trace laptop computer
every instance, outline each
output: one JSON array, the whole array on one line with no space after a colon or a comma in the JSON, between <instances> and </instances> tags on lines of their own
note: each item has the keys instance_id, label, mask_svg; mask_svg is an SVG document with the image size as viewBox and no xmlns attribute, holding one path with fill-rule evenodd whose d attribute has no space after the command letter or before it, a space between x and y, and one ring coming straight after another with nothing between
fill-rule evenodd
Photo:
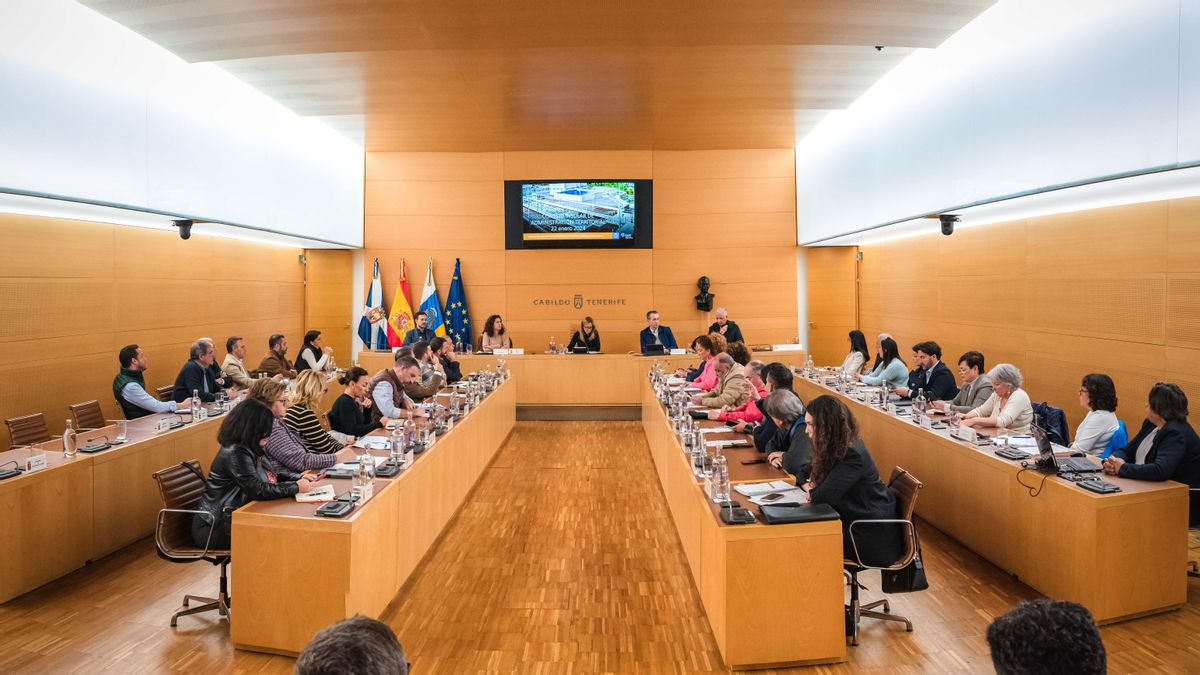
<instances>
[{"instance_id":1,"label":"laptop computer","mask_svg":"<svg viewBox=\"0 0 1200 675\"><path fill-rule=\"evenodd\" d=\"M662 343L647 345L643 350L643 355L661 355L667 353Z\"/></svg>"},{"instance_id":2,"label":"laptop computer","mask_svg":"<svg viewBox=\"0 0 1200 675\"><path fill-rule=\"evenodd\" d=\"M1035 425L1031 427L1031 433L1037 443L1039 453L1035 460L1035 470L1046 473L1093 473L1102 471L1101 467L1086 458L1074 458L1068 457L1060 459L1054 455L1053 446L1045 432L1039 427Z\"/></svg>"}]
</instances>

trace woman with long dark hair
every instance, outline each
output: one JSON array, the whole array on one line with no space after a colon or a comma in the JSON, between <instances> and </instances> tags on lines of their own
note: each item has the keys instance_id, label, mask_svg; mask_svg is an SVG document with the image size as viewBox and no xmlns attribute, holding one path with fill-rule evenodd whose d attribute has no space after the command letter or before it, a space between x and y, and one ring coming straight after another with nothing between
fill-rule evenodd
<instances>
[{"instance_id":1,"label":"woman with long dark hair","mask_svg":"<svg viewBox=\"0 0 1200 675\"><path fill-rule=\"evenodd\" d=\"M322 332L318 330L310 330L305 333L303 344L298 354L295 364L295 369L297 373L308 370L322 371L328 364L332 354L332 348L322 346L320 338Z\"/></svg>"},{"instance_id":2,"label":"woman with long dark hair","mask_svg":"<svg viewBox=\"0 0 1200 675\"><path fill-rule=\"evenodd\" d=\"M275 416L270 408L256 400L246 400L236 406L223 422L217 434L217 441L221 447L211 465L205 489L198 508L202 512L194 516L192 526L193 541L199 547L226 549L230 546L231 512L253 500L270 500L290 497L300 492L309 492L315 482L313 474L297 474L282 470L274 472L268 470L263 462L264 449L273 427Z\"/></svg>"},{"instance_id":3,"label":"woman with long dark hair","mask_svg":"<svg viewBox=\"0 0 1200 675\"><path fill-rule=\"evenodd\" d=\"M510 349L512 346L512 342L507 333L505 325L502 319L499 315L491 315L486 319L480 342L480 351L485 352L490 352L496 349Z\"/></svg>"},{"instance_id":4,"label":"woman with long dark hair","mask_svg":"<svg viewBox=\"0 0 1200 675\"><path fill-rule=\"evenodd\" d=\"M845 358L841 367L842 371L848 375L856 375L861 373L862 369L870 357L864 334L859 330L856 329L849 332L850 351Z\"/></svg>"},{"instance_id":5,"label":"woman with long dark hair","mask_svg":"<svg viewBox=\"0 0 1200 675\"><path fill-rule=\"evenodd\" d=\"M878 385L886 381L893 387L905 386L908 382L908 370L904 361L899 355L897 343L890 337L881 339L880 346L883 366L876 375L874 370L871 374L859 377L860 381L870 385Z\"/></svg>"},{"instance_id":6,"label":"woman with long dark hair","mask_svg":"<svg viewBox=\"0 0 1200 675\"><path fill-rule=\"evenodd\" d=\"M858 424L849 408L834 396L822 395L809 402L805 415L805 430L811 442L811 470L808 483L812 503L829 505L840 514L843 528L844 558L875 566L885 566L895 563L903 553L902 529L896 524L864 524L854 527L852 539L850 525L856 521L896 519L897 505L894 496L881 481L876 466L858 434Z\"/></svg>"}]
</instances>

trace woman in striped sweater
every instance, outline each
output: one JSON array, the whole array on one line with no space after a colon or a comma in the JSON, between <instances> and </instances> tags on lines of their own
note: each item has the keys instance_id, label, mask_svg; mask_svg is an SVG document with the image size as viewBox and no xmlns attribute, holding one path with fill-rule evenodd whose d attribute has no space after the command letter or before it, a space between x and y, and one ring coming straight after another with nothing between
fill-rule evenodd
<instances>
[{"instance_id":1,"label":"woman in striped sweater","mask_svg":"<svg viewBox=\"0 0 1200 675\"><path fill-rule=\"evenodd\" d=\"M352 447L340 448L331 454L325 454L310 452L306 449L300 435L288 428L284 421L287 411L287 398L286 386L276 380L263 378L254 381L248 393L249 399L259 401L270 407L275 417L274 423L265 448L266 457L273 465L297 472L327 468L339 462L349 461L357 455Z\"/></svg>"},{"instance_id":2,"label":"woman in striped sweater","mask_svg":"<svg viewBox=\"0 0 1200 675\"><path fill-rule=\"evenodd\" d=\"M285 426L299 437L306 451L319 454L335 453L343 448L342 444L335 440L321 425L314 411L324 393L325 387L325 379L322 373L310 370L301 372L295 382L294 388L289 397L289 404L284 419Z\"/></svg>"}]
</instances>

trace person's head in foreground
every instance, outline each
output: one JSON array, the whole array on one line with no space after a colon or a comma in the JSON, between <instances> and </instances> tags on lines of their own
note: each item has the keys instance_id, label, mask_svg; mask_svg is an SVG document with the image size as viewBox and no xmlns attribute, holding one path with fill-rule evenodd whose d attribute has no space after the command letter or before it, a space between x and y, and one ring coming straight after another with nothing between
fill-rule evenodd
<instances>
[{"instance_id":1,"label":"person's head in foreground","mask_svg":"<svg viewBox=\"0 0 1200 675\"><path fill-rule=\"evenodd\" d=\"M1045 675L1069 673L1079 675L1104 674L1106 670L1106 652L1094 619L1087 609L1076 603L1046 599L1038 599L1022 603L993 621L987 631L987 638L992 654L993 664L998 675Z\"/></svg>"},{"instance_id":2,"label":"person's head in foreground","mask_svg":"<svg viewBox=\"0 0 1200 675\"><path fill-rule=\"evenodd\" d=\"M385 623L359 615L338 622L318 632L299 655L295 668L296 675L407 675L409 671L404 651L392 630Z\"/></svg>"}]
</instances>

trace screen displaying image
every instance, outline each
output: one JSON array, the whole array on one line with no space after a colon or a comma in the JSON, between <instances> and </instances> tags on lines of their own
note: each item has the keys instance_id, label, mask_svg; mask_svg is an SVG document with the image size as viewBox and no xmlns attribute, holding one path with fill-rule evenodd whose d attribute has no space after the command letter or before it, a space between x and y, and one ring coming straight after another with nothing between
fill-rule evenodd
<instances>
[{"instance_id":1,"label":"screen displaying image","mask_svg":"<svg viewBox=\"0 0 1200 675\"><path fill-rule=\"evenodd\" d=\"M635 201L636 193L634 181L526 183L521 185L522 237L526 242L558 242L602 240L618 243L633 243L635 235Z\"/></svg>"}]
</instances>

